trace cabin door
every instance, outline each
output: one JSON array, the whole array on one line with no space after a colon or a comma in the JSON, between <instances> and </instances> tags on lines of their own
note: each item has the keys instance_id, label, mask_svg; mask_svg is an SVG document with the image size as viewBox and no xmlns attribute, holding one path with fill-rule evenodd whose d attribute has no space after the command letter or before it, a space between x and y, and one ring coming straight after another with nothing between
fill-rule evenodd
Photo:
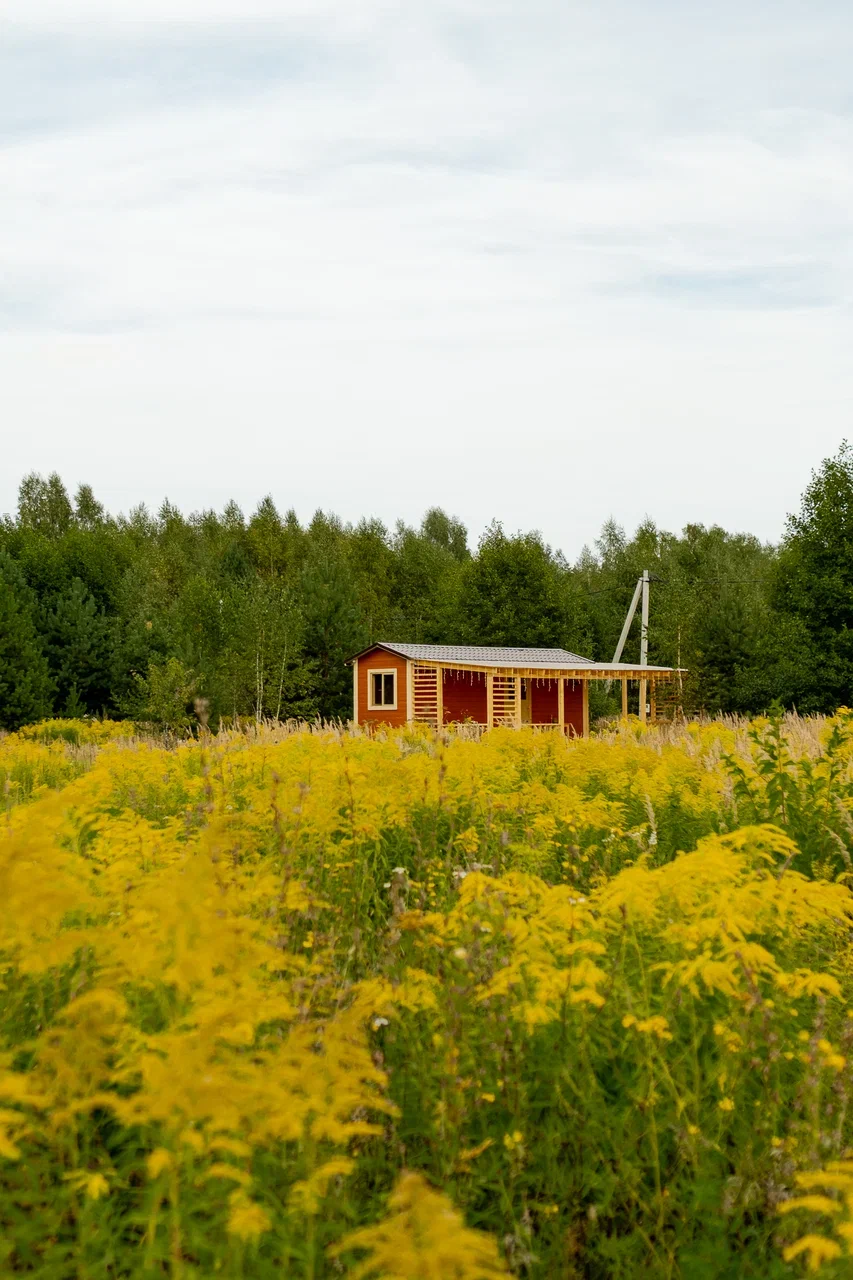
<instances>
[{"instance_id":1,"label":"cabin door","mask_svg":"<svg viewBox=\"0 0 853 1280\"><path fill-rule=\"evenodd\" d=\"M532 704L531 687L531 681L527 679L522 678L520 682L521 689L520 692L521 724L530 724L532 721L531 708Z\"/></svg>"}]
</instances>

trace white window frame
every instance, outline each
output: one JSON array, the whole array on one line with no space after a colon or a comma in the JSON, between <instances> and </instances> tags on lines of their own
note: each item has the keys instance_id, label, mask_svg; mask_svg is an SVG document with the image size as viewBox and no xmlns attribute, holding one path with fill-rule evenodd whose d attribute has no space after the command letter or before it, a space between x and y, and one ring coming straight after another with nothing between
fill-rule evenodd
<instances>
[{"instance_id":1,"label":"white window frame","mask_svg":"<svg viewBox=\"0 0 853 1280\"><path fill-rule=\"evenodd\" d=\"M398 707L398 699L399 673L396 668L369 668L367 674L368 710L375 711L392 710L396 711ZM387 703L375 704L373 698L373 679L374 675L392 675L394 679L394 698L393 703Z\"/></svg>"}]
</instances>

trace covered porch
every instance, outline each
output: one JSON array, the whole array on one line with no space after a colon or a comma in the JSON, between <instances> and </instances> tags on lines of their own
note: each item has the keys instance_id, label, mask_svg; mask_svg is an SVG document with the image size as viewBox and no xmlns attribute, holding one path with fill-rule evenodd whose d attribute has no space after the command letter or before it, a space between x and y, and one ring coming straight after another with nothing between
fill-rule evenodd
<instances>
[{"instance_id":1,"label":"covered porch","mask_svg":"<svg viewBox=\"0 0 853 1280\"><path fill-rule=\"evenodd\" d=\"M608 666L599 668L590 664L571 672L518 667L499 669L452 665L436 662L411 662L408 675L410 682L408 702L412 720L435 726L469 722L487 728L502 726L511 727L557 728L577 737L589 736L589 693L591 680L615 681L620 685L622 714L627 717L633 705L642 723L663 718L663 705L659 706L659 685L671 689L671 672Z\"/></svg>"}]
</instances>

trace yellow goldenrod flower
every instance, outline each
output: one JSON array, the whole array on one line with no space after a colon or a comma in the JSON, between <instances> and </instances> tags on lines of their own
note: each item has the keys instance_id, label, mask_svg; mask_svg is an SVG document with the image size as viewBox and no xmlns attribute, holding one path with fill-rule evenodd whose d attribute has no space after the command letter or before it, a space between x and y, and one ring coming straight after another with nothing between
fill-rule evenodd
<instances>
[{"instance_id":1,"label":"yellow goldenrod flower","mask_svg":"<svg viewBox=\"0 0 853 1280\"><path fill-rule=\"evenodd\" d=\"M833 1261L841 1256L841 1248L838 1243L825 1237L812 1234L807 1234L783 1250L783 1257L786 1262L792 1261L802 1254L806 1254L808 1270L812 1272L817 1272L825 1262Z\"/></svg>"},{"instance_id":2,"label":"yellow goldenrod flower","mask_svg":"<svg viewBox=\"0 0 853 1280\"><path fill-rule=\"evenodd\" d=\"M88 1199L98 1200L110 1194L110 1187L107 1179L101 1172L92 1172L84 1170L66 1174L65 1179L71 1183L76 1189L82 1191Z\"/></svg>"},{"instance_id":3,"label":"yellow goldenrod flower","mask_svg":"<svg viewBox=\"0 0 853 1280\"><path fill-rule=\"evenodd\" d=\"M389 1200L390 1215L378 1225L351 1232L329 1250L333 1258L350 1251L365 1251L368 1256L349 1271L352 1280L365 1280L369 1277L452 1277L456 1280L484 1280L507 1273L493 1240L484 1233L468 1228L447 1197L431 1188L419 1174L406 1173L401 1176Z\"/></svg>"},{"instance_id":4,"label":"yellow goldenrod flower","mask_svg":"<svg viewBox=\"0 0 853 1280\"><path fill-rule=\"evenodd\" d=\"M151 1179L155 1179L162 1173L171 1169L173 1164L172 1156L169 1151L161 1147L152 1152L147 1158L146 1165L148 1175Z\"/></svg>"},{"instance_id":5,"label":"yellow goldenrod flower","mask_svg":"<svg viewBox=\"0 0 853 1280\"><path fill-rule=\"evenodd\" d=\"M244 1191L239 1190L230 1195L230 1208L227 1226L229 1233L245 1241L253 1241L270 1228L272 1224L269 1216L261 1206L249 1198Z\"/></svg>"}]
</instances>

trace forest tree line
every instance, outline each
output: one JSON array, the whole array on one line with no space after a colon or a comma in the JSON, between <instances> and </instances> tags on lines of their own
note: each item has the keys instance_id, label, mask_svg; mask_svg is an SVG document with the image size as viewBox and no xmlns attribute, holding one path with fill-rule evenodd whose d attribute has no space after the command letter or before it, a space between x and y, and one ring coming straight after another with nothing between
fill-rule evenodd
<instances>
[{"instance_id":1,"label":"forest tree line","mask_svg":"<svg viewBox=\"0 0 853 1280\"><path fill-rule=\"evenodd\" d=\"M684 697L689 710L759 713L775 701L811 713L853 702L853 452L846 443L814 473L778 547L716 526L689 525L675 535L646 520L631 537L613 521L573 564L535 533L512 533L495 521L472 551L464 525L438 508L428 511L417 529L400 522L392 531L373 518L351 526L321 511L304 527L292 511L282 514L268 496L248 519L236 504L186 517L167 501L155 516L141 505L126 515L109 515L86 484L71 497L59 476L28 475L20 484L17 511L0 522L0 728L9 729L50 716L110 715L178 729L190 726L196 705L213 726L250 717L345 718L351 711L351 672L345 660L372 640L563 647L598 660L611 660L637 578L644 568L653 573L649 662L690 669ZM592 715L617 711L616 696L594 687ZM636 619L624 657L637 660L639 623Z\"/></svg>"}]
</instances>

